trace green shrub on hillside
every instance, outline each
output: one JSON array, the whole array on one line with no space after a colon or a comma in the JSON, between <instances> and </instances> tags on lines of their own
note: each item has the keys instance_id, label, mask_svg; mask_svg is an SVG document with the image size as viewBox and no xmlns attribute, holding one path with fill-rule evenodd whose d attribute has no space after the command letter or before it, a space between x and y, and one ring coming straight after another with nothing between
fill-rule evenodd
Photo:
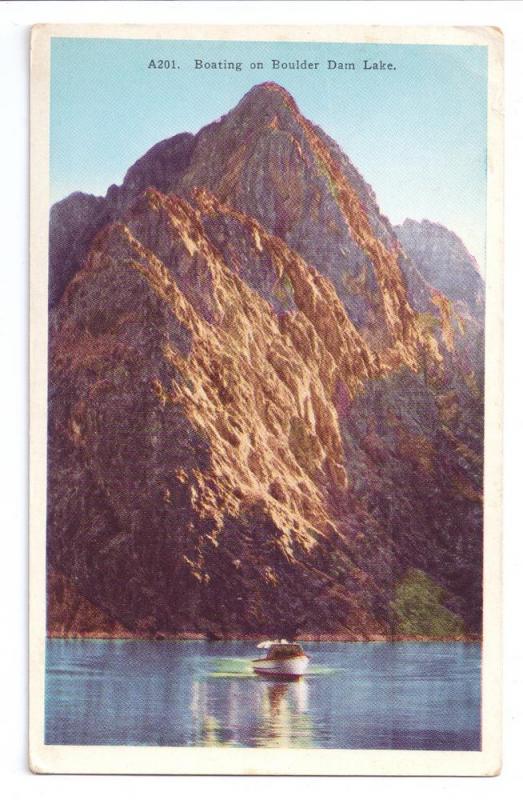
<instances>
[{"instance_id":1,"label":"green shrub on hillside","mask_svg":"<svg viewBox=\"0 0 523 800\"><path fill-rule=\"evenodd\" d=\"M394 600L390 604L400 634L408 636L424 636L432 638L442 638L462 634L464 629L463 622L461 618L443 606L442 602L445 593L443 588L437 584L420 569L410 569L397 587Z\"/></svg>"}]
</instances>

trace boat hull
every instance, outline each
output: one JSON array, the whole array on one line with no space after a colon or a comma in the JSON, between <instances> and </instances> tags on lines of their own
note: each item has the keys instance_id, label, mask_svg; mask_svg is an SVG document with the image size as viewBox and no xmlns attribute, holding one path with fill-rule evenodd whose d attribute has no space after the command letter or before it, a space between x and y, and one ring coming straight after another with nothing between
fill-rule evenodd
<instances>
[{"instance_id":1,"label":"boat hull","mask_svg":"<svg viewBox=\"0 0 523 800\"><path fill-rule=\"evenodd\" d=\"M305 673L309 660L309 656L304 655L283 659L257 659L251 663L256 674L272 677L287 678L291 679L299 677Z\"/></svg>"}]
</instances>

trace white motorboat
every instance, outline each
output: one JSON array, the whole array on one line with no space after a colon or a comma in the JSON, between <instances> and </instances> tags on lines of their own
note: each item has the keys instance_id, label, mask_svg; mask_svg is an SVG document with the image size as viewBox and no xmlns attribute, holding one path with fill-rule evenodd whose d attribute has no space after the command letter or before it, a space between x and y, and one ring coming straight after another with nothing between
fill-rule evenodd
<instances>
[{"instance_id":1,"label":"white motorboat","mask_svg":"<svg viewBox=\"0 0 523 800\"><path fill-rule=\"evenodd\" d=\"M268 647L267 655L263 658L256 659L252 661L252 665L255 672L259 675L289 679L297 679L305 673L310 657L306 655L300 645L281 641L279 642L263 642L257 647Z\"/></svg>"}]
</instances>

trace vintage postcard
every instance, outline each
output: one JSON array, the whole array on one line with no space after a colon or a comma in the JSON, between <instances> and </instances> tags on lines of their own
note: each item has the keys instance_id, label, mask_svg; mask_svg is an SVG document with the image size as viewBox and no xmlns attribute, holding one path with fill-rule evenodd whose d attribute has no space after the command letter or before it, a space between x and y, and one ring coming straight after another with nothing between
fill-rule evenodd
<instances>
[{"instance_id":1,"label":"vintage postcard","mask_svg":"<svg viewBox=\"0 0 523 800\"><path fill-rule=\"evenodd\" d=\"M33 29L31 136L31 566L30 761L35 772L493 775L500 768L500 520L502 205L502 34L495 28L210 28L43 25Z\"/></svg>"}]
</instances>

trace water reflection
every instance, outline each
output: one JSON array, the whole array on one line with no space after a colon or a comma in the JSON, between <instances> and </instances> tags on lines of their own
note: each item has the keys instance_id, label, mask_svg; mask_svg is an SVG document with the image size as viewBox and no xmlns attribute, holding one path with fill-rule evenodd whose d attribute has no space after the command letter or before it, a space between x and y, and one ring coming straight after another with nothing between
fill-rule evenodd
<instances>
[{"instance_id":1,"label":"water reflection","mask_svg":"<svg viewBox=\"0 0 523 800\"><path fill-rule=\"evenodd\" d=\"M313 747L313 726L308 714L308 685L305 679L290 682L274 681L254 676L248 682L231 679L224 685L223 681L207 681L198 679L193 682L191 705L194 743L206 746L245 744L252 746L281 747Z\"/></svg>"},{"instance_id":2,"label":"water reflection","mask_svg":"<svg viewBox=\"0 0 523 800\"><path fill-rule=\"evenodd\" d=\"M295 681L273 683L265 686L261 699L256 732L256 746L277 747L314 747L312 722L308 714L308 686L305 677Z\"/></svg>"}]
</instances>

